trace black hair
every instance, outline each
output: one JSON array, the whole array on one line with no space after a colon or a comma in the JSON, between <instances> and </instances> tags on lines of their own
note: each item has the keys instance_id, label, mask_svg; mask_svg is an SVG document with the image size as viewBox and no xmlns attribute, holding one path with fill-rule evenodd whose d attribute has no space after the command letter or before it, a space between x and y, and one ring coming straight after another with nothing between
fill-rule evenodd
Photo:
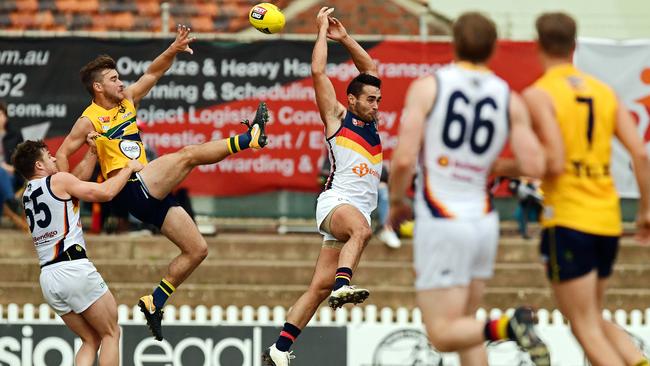
<instances>
[{"instance_id":1,"label":"black hair","mask_svg":"<svg viewBox=\"0 0 650 366\"><path fill-rule=\"evenodd\" d=\"M116 69L116 63L110 56L106 55L101 55L96 58L88 63L80 69L80 74L81 80L89 94L94 97L93 83L101 80L101 73L105 70L110 69Z\"/></svg>"},{"instance_id":2,"label":"black hair","mask_svg":"<svg viewBox=\"0 0 650 366\"><path fill-rule=\"evenodd\" d=\"M11 161L16 171L23 177L28 180L35 174L35 163L42 160L43 154L43 150L47 149L47 145L41 140L34 141L26 140L18 145L13 153Z\"/></svg>"},{"instance_id":3,"label":"black hair","mask_svg":"<svg viewBox=\"0 0 650 366\"><path fill-rule=\"evenodd\" d=\"M358 98L364 85L368 85L378 87L376 88L381 88L381 80L374 76L366 73L362 73L352 79L347 88L346 93L351 94Z\"/></svg>"}]
</instances>

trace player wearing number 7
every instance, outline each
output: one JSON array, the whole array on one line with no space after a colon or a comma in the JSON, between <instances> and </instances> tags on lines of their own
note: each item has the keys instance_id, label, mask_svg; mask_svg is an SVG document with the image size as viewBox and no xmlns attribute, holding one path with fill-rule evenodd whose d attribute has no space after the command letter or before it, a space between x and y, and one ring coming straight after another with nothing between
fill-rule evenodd
<instances>
[{"instance_id":1,"label":"player wearing number 7","mask_svg":"<svg viewBox=\"0 0 650 366\"><path fill-rule=\"evenodd\" d=\"M534 127L547 152L547 173L543 180L544 208L541 250L553 291L560 309L570 322L572 331L582 346L591 364L612 366L649 365L647 361L624 331L601 316L607 280L611 274L622 229L619 199L610 173L612 141L614 135L629 152L639 188L640 196L637 223L639 240L647 241L650 237L650 166L647 154L630 114L609 86L572 66L572 56L576 43L576 22L564 13L547 13L537 18L538 43L545 74L523 93L530 110Z\"/></svg>"},{"instance_id":2,"label":"player wearing number 7","mask_svg":"<svg viewBox=\"0 0 650 366\"><path fill-rule=\"evenodd\" d=\"M492 277L499 234L499 220L486 187L491 168L508 140L515 156L514 164L498 164L499 174L506 169L520 169L526 176L541 177L545 161L542 148L531 128L528 114L521 98L487 68L486 64L494 49L497 35L493 22L479 13L464 13L453 24L455 62L438 70L435 74L415 80L408 89L398 143L393 155L389 180L391 221L396 225L411 211L405 202L405 195L419 162L414 206L415 218L414 257L416 297L430 341L441 352L458 352L463 365L488 366L485 341L513 340L528 351L536 365L548 365L550 361L546 347L534 332L532 310L523 307L516 310L513 316L485 322L475 319L474 314L483 295L487 280Z\"/></svg>"},{"instance_id":3,"label":"player wearing number 7","mask_svg":"<svg viewBox=\"0 0 650 366\"><path fill-rule=\"evenodd\" d=\"M105 202L111 200L125 185L131 174L142 169L142 163L132 159L120 172L101 184L82 181L89 178L96 164L96 157L91 149L75 170L75 175L58 170L55 159L42 141L28 141L18 144L12 158L15 169L28 181L23 197L23 203L41 268L40 283L44 298L71 330L81 338L82 344L76 355L74 364L78 366L90 366L95 364L96 355L101 346L99 364L103 366L118 366L120 330L117 321L117 305L108 287L92 263L87 259L85 242L79 214L79 200L94 202Z\"/></svg>"}]
</instances>

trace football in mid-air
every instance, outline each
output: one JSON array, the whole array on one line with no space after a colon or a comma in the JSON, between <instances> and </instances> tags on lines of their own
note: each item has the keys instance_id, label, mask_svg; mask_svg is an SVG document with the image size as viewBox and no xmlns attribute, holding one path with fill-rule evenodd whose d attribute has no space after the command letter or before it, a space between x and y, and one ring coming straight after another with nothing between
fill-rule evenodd
<instances>
[{"instance_id":1,"label":"football in mid-air","mask_svg":"<svg viewBox=\"0 0 650 366\"><path fill-rule=\"evenodd\" d=\"M280 32L284 27L285 23L285 19L284 15L278 7L270 3L260 3L251 8L249 15L249 20L252 26L262 33L271 34Z\"/></svg>"}]
</instances>

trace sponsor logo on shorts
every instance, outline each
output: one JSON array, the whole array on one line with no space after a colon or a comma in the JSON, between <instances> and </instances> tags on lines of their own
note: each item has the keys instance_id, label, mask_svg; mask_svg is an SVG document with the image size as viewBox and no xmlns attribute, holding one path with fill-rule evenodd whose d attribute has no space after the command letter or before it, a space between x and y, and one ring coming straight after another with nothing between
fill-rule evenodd
<instances>
[{"instance_id":1,"label":"sponsor logo on shorts","mask_svg":"<svg viewBox=\"0 0 650 366\"><path fill-rule=\"evenodd\" d=\"M139 158L142 152L140 145L136 142L128 140L123 140L119 142L119 147L122 153L127 157L134 160Z\"/></svg>"},{"instance_id":2,"label":"sponsor logo on shorts","mask_svg":"<svg viewBox=\"0 0 650 366\"><path fill-rule=\"evenodd\" d=\"M255 6L252 10L251 12L251 16L253 19L262 20L264 17L267 11L268 10L262 7Z\"/></svg>"}]
</instances>

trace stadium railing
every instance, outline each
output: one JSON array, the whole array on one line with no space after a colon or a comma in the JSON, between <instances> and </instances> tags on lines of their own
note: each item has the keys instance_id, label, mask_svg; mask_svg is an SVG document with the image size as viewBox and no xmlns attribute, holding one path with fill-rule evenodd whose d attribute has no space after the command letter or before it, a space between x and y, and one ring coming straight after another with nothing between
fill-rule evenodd
<instances>
[{"instance_id":1,"label":"stadium railing","mask_svg":"<svg viewBox=\"0 0 650 366\"><path fill-rule=\"evenodd\" d=\"M283 325L288 310L280 306L273 307L263 306L258 307L246 306L241 307L231 306L226 307L216 306L209 307L201 305L194 307L187 305L177 307L170 305L165 307L164 320L166 324L235 325ZM378 324L422 325L421 311L417 308L410 310L406 308L379 308L373 305L368 305L349 308L341 308L334 311L327 307L321 307L309 325L329 326L333 325ZM55 314L47 304L28 304L20 305L11 303L6 305L0 304L0 323L32 322L39 323L62 323L61 318ZM643 310L633 310L629 312L620 309L615 311L603 310L603 317L622 326L650 327L650 308ZM137 306L122 305L118 305L118 323L123 324L145 324L145 319ZM541 309L537 311L538 324L545 326L563 326L567 324L561 313L557 310ZM476 312L476 318L481 320L498 318L505 312L500 309L481 309ZM506 313L511 314L515 309L506 309Z\"/></svg>"}]
</instances>

